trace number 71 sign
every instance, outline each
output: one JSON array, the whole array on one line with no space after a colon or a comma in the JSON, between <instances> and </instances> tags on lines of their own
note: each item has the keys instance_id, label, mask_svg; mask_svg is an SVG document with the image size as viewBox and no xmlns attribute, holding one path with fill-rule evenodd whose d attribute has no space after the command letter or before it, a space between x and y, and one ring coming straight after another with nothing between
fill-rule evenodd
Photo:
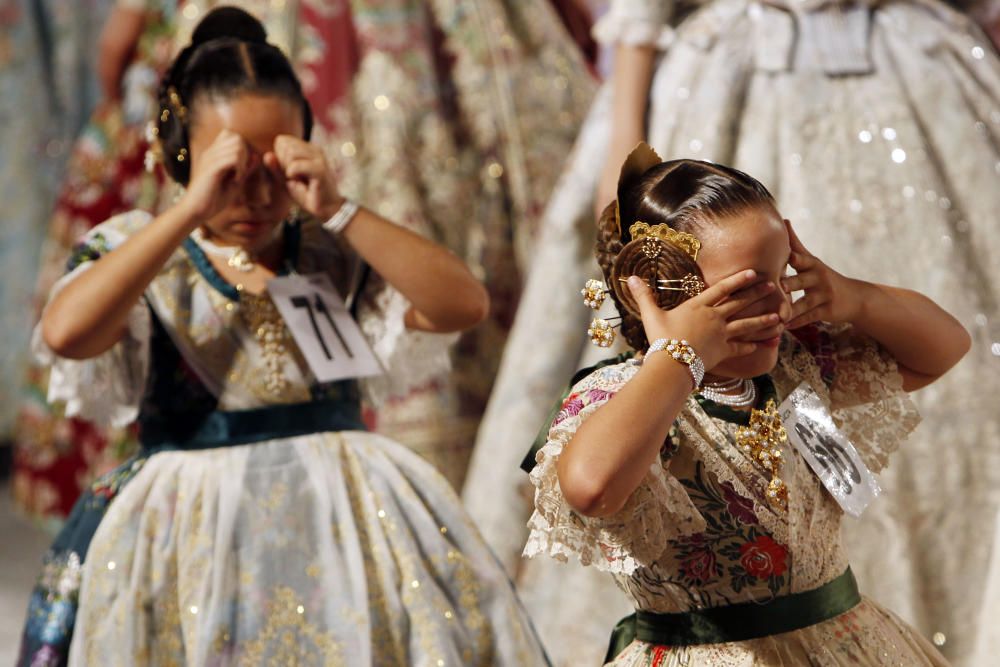
<instances>
[{"instance_id":1,"label":"number 71 sign","mask_svg":"<svg viewBox=\"0 0 1000 667\"><path fill-rule=\"evenodd\" d=\"M323 382L376 375L383 371L360 329L327 275L319 273L307 275L292 275L275 278L268 283L269 293L317 380Z\"/></svg>"}]
</instances>

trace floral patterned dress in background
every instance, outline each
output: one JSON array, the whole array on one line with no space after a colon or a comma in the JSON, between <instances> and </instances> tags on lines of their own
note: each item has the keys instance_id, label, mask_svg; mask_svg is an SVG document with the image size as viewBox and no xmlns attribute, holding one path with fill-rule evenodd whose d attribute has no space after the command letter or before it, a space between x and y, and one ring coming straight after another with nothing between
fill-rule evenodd
<instances>
[{"instance_id":1,"label":"floral patterned dress in background","mask_svg":"<svg viewBox=\"0 0 1000 667\"><path fill-rule=\"evenodd\" d=\"M146 13L147 21L133 61L125 74L121 104L101 103L73 145L39 258L31 274L36 278L34 303L25 303L19 316L37 318L54 282L63 274L71 249L88 230L115 214L135 208L154 209L159 198L161 179L145 170L144 159L146 151L145 126L154 111L159 75L171 56L171 1L119 0L118 5ZM55 527L63 521L81 492L95 479L132 454L137 446L134 432L127 428L106 429L79 418L66 418L60 408L50 406L46 400L48 373L40 364L30 363L22 393L15 434L13 493L17 504L26 513ZM86 46L95 49L95 34Z\"/></svg>"}]
</instances>

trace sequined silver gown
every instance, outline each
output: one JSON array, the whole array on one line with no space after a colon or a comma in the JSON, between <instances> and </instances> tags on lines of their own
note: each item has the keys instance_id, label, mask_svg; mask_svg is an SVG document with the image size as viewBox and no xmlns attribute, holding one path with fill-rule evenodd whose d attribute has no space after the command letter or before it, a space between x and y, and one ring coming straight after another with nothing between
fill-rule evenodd
<instances>
[{"instance_id":1,"label":"sequined silver gown","mask_svg":"<svg viewBox=\"0 0 1000 667\"><path fill-rule=\"evenodd\" d=\"M844 536L863 590L914 625L957 665L976 665L972 654L978 640L980 655L1000 655L1000 636L982 632L995 616L982 582L989 580L1000 592L1000 574L989 571L1000 488L1000 325L998 321L1000 174L1000 59L970 17L936 0L861 3L715 0L682 19L672 1L618 0L594 31L606 43L649 44L660 51L649 95L647 139L663 158L693 157L731 164L765 182L809 249L846 275L918 289L954 313L974 335L974 350L943 380L914 396L925 421L881 477L884 494L861 520L847 524ZM487 537L513 568L526 535L525 477L516 466L582 357L588 313L578 295L585 279L600 275L593 259L592 197L604 161L611 119L611 85L606 85L592 108L546 214L540 248L480 434L464 500ZM616 596L583 572L535 561L519 568L523 593L554 656L564 662L584 651L599 658L603 628L617 617ZM583 637L558 645L570 626L582 630Z\"/></svg>"}]
</instances>

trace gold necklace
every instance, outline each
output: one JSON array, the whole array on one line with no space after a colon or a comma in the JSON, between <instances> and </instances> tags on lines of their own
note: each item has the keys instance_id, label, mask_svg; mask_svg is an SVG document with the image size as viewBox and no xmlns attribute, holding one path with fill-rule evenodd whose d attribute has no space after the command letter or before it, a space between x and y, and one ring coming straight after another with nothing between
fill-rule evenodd
<instances>
[{"instance_id":1,"label":"gold necklace","mask_svg":"<svg viewBox=\"0 0 1000 667\"><path fill-rule=\"evenodd\" d=\"M261 347L265 364L264 377L264 387L270 395L279 396L287 390L290 383L284 373L284 363L286 359L287 345L290 341L290 335L278 309L267 294L255 295L241 290L240 295L240 312L249 329L253 333Z\"/></svg>"},{"instance_id":2,"label":"gold necklace","mask_svg":"<svg viewBox=\"0 0 1000 667\"><path fill-rule=\"evenodd\" d=\"M788 494L787 487L780 476L784 461L782 447L787 441L787 433L783 425L774 400L770 398L763 409L752 409L748 426L740 426L737 430L737 446L759 467L771 476L765 494L768 502L782 510L787 512Z\"/></svg>"}]
</instances>

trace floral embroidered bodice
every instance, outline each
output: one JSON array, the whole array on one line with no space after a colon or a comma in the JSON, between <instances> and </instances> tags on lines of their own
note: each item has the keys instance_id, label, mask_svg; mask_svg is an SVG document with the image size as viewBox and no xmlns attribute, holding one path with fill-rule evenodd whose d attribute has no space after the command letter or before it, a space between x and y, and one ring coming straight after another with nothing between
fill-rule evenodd
<instances>
[{"instance_id":1,"label":"floral embroidered bodice","mask_svg":"<svg viewBox=\"0 0 1000 667\"><path fill-rule=\"evenodd\" d=\"M660 612L674 612L751 601L759 602L818 587L843 573L848 564L839 536L842 511L805 461L788 445L781 477L789 487L788 511L769 503L765 495L770 476L736 446L738 427L750 417L692 396L673 426L656 463L619 513L603 518L586 518L573 511L562 497L554 465L581 422L610 400L642 367L635 361L607 366L587 376L574 387L554 421L531 478L536 487L535 512L529 524L532 531L524 554L546 553L564 560L574 552L582 562L612 572L637 609ZM766 394L773 391L779 401L805 381L817 392L873 472L881 469L888 455L919 420L905 393L894 362L870 340L854 335L850 328L833 329L814 327L784 339L778 364L769 378L758 379Z\"/></svg>"}]
</instances>

